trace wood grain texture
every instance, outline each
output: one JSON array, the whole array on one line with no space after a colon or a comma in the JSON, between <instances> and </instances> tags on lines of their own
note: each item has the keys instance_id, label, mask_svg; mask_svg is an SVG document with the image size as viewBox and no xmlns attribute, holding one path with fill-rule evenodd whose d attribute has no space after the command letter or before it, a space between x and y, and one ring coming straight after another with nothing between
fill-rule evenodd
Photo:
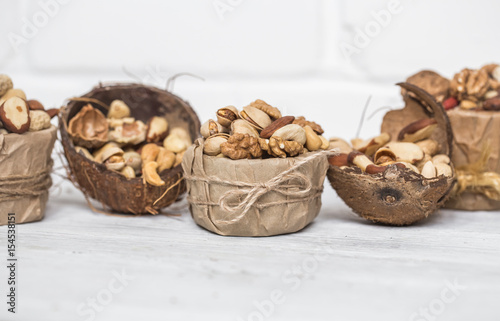
<instances>
[{"instance_id":1,"label":"wood grain texture","mask_svg":"<svg viewBox=\"0 0 500 321\"><path fill-rule=\"evenodd\" d=\"M82 196L66 182L53 192L44 221L17 226L19 266L19 312L15 317L8 315L4 303L0 309L0 320L88 320L85 316L78 316L77 307L90 297L95 297L114 278L113 271L120 272L124 269L133 279L97 314L94 320L234 320L245 319L257 311L253 302L268 300L273 290L281 291L285 299L284 303L276 305L272 314L262 320L407 320L422 307L428 307L446 287L447 280L467 287L450 303L446 303L438 320L498 320L500 313L496 307L500 292L500 217L498 212L464 212L444 210L430 218L410 227L399 228L374 225L354 215L327 185L323 197L324 205L318 218L306 229L296 234L263 238L221 237L197 227L184 207L169 210L182 216L116 217L93 213L88 209ZM3 252L6 242L6 226L0 227L0 242ZM6 271L4 267L0 272L0 282L5 285Z\"/></svg>"}]
</instances>

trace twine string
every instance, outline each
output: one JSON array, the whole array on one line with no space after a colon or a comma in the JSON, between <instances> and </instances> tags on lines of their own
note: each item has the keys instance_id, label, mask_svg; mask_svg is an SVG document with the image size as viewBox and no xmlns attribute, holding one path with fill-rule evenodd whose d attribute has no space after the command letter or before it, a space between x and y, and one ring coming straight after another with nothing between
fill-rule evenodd
<instances>
[{"instance_id":1,"label":"twine string","mask_svg":"<svg viewBox=\"0 0 500 321\"><path fill-rule=\"evenodd\" d=\"M9 201L27 197L39 196L47 192L48 188L52 185L52 180L50 175L52 170L53 162L52 159L44 170L32 174L22 175L13 175L0 178L0 202Z\"/></svg>"},{"instance_id":2,"label":"twine string","mask_svg":"<svg viewBox=\"0 0 500 321\"><path fill-rule=\"evenodd\" d=\"M197 205L217 205L222 209L232 214L240 213L237 217L232 218L231 221L236 221L240 219L253 207L261 208L269 206L279 205L291 203L302 202L318 197L321 193L323 186L319 187L314 187L309 177L301 173L295 171L302 166L318 158L323 157L332 156L338 154L338 149L333 149L316 152L296 162L286 170L277 175L266 182L255 183L251 183L240 181L226 180L213 176L193 176L185 173L185 179L189 181L200 181L209 184L219 184L238 187L238 189L232 189L223 194L216 203L201 201L189 198L190 203ZM261 197L270 192L276 192L286 196L292 196L293 199L284 200L260 204L255 204ZM244 198L241 202L231 202L231 200ZM314 191L316 193L310 194Z\"/></svg>"}]
</instances>

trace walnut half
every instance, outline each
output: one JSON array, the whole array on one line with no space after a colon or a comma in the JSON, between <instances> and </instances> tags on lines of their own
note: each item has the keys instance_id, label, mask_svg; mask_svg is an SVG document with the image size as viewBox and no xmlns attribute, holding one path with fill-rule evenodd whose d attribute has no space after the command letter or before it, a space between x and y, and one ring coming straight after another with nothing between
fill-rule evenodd
<instances>
[{"instance_id":1,"label":"walnut half","mask_svg":"<svg viewBox=\"0 0 500 321\"><path fill-rule=\"evenodd\" d=\"M258 158L262 157L262 150L260 146L258 138L245 134L236 133L228 138L227 142L222 143L220 146L222 154L234 160L241 159L254 158Z\"/></svg>"}]
</instances>

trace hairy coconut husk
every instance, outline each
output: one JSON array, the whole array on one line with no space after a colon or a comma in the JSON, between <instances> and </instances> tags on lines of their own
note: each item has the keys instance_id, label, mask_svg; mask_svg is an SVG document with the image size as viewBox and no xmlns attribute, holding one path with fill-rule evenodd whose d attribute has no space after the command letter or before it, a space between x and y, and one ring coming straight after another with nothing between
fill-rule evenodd
<instances>
[{"instance_id":1,"label":"hairy coconut husk","mask_svg":"<svg viewBox=\"0 0 500 321\"><path fill-rule=\"evenodd\" d=\"M119 173L107 170L105 165L90 160L81 154L77 152L67 130L68 123L87 103L92 102L93 107L107 114L106 106L116 99L122 100L131 108L131 116L146 123L153 116L165 116L169 124L169 128L182 127L190 133L192 139L196 139L199 135L200 122L196 114L189 104L178 97L166 91L154 87L136 84L119 84L105 85L101 84L80 98L71 100L62 110L59 120L62 143L69 167L71 177L70 178L85 195L102 203L104 207L120 213L137 214L157 214L161 208L166 207L175 202L186 189L180 165L160 173L160 178L167 183L163 186L155 186L144 183L142 177L128 179Z\"/></svg>"},{"instance_id":2,"label":"hairy coconut husk","mask_svg":"<svg viewBox=\"0 0 500 321\"><path fill-rule=\"evenodd\" d=\"M380 223L399 226L412 224L427 217L444 204L455 182L455 178L441 176L429 179L406 168L400 168L390 164L383 174L364 174L360 169L348 167L343 169L337 166L330 165L328 177L332 186L348 206L352 208L354 212L367 219ZM390 111L385 115L382 125L382 132L390 133L393 140L397 138L401 129L411 122L427 117L431 117L436 119L438 126L434 132L432 138L437 140L441 146L440 153L450 155L452 147L452 130L447 116L441 105L429 94L420 88L407 83L400 83L397 85L414 94L405 96L405 105L403 109Z\"/></svg>"}]
</instances>

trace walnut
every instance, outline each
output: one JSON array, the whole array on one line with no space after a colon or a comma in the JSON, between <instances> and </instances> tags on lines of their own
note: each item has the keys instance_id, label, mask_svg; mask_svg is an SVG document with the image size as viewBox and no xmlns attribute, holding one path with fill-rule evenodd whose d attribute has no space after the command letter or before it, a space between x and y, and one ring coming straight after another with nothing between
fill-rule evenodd
<instances>
[{"instance_id":1,"label":"walnut","mask_svg":"<svg viewBox=\"0 0 500 321\"><path fill-rule=\"evenodd\" d=\"M275 157L279 157L284 158L288 156L296 156L302 153L304 149L303 145L295 141L288 141L284 140L280 137L271 137L268 144L269 148L267 150L269 154Z\"/></svg>"},{"instance_id":2,"label":"walnut","mask_svg":"<svg viewBox=\"0 0 500 321\"><path fill-rule=\"evenodd\" d=\"M450 84L452 96L457 97L459 101L464 100L477 101L482 98L485 94L491 87L490 78L486 69L475 70L469 69L464 69L456 74Z\"/></svg>"},{"instance_id":3,"label":"walnut","mask_svg":"<svg viewBox=\"0 0 500 321\"><path fill-rule=\"evenodd\" d=\"M481 66L481 70L485 70L487 72L490 79L490 86L492 90L496 90L500 89L500 83L494 75L495 71L499 66L498 64L489 64L482 67Z\"/></svg>"},{"instance_id":4,"label":"walnut","mask_svg":"<svg viewBox=\"0 0 500 321\"><path fill-rule=\"evenodd\" d=\"M302 116L298 117L297 116L293 122L293 124L297 124L301 126L302 127L309 125L317 134L322 135L324 132L321 126L318 124L314 122L308 121Z\"/></svg>"},{"instance_id":5,"label":"walnut","mask_svg":"<svg viewBox=\"0 0 500 321\"><path fill-rule=\"evenodd\" d=\"M230 136L228 140L220 145L221 150L222 154L234 160L240 159L251 158L260 158L262 155L262 150L260 146L258 138L251 136L247 134L241 134L237 133Z\"/></svg>"},{"instance_id":6,"label":"walnut","mask_svg":"<svg viewBox=\"0 0 500 321\"><path fill-rule=\"evenodd\" d=\"M265 101L258 99L256 101L252 102L249 106L256 108L264 112L268 115L273 119L275 120L282 117L281 113L278 108L272 106L268 104Z\"/></svg>"},{"instance_id":7,"label":"walnut","mask_svg":"<svg viewBox=\"0 0 500 321\"><path fill-rule=\"evenodd\" d=\"M423 70L411 76L405 81L423 89L433 96L439 102L443 102L448 96L450 88L450 80L441 76L437 73L433 71L427 70ZM415 98L415 96L413 93L409 93L404 89L400 89L403 96L407 95L407 94Z\"/></svg>"}]
</instances>

